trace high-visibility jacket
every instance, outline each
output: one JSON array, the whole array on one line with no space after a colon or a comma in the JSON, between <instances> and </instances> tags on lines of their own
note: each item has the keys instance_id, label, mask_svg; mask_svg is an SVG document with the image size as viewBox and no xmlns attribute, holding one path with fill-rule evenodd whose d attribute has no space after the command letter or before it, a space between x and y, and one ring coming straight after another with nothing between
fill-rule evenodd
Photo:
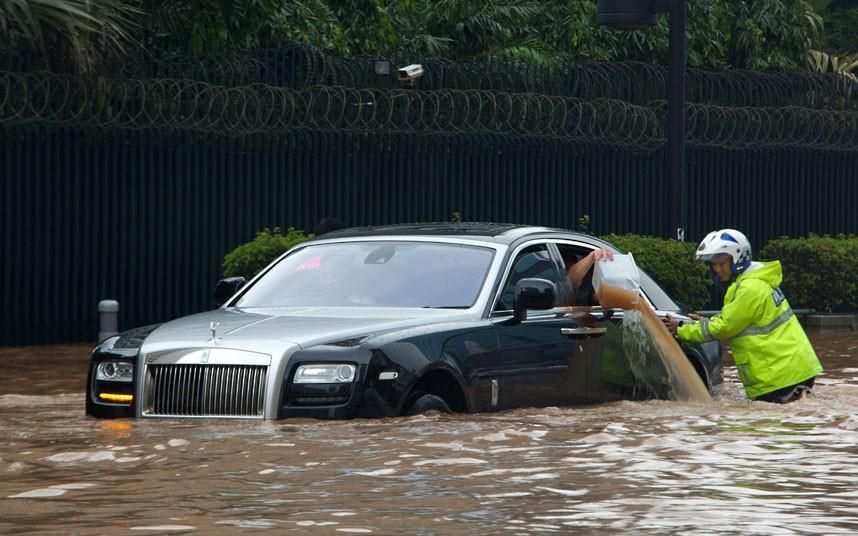
<instances>
[{"instance_id":1,"label":"high-visibility jacket","mask_svg":"<svg viewBox=\"0 0 858 536\"><path fill-rule=\"evenodd\" d=\"M779 261L754 263L731 284L726 293L721 313L711 318L680 326L677 330L677 336L682 342L699 343L715 339L729 341L740 378L749 397L755 398L776 390L794 385L814 377L822 371L822 367L810 342L779 287L782 281L782 269Z\"/></svg>"}]
</instances>

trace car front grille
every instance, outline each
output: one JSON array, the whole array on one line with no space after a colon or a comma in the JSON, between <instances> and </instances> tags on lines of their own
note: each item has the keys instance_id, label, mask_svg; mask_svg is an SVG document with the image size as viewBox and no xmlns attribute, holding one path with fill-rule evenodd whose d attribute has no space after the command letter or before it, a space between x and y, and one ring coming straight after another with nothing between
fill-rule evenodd
<instances>
[{"instance_id":1,"label":"car front grille","mask_svg":"<svg viewBox=\"0 0 858 536\"><path fill-rule=\"evenodd\" d=\"M264 410L264 399L267 371L267 366L247 365L169 364L165 365L151 364L147 367L145 391L144 415L150 416L245 417L262 417Z\"/></svg>"}]
</instances>

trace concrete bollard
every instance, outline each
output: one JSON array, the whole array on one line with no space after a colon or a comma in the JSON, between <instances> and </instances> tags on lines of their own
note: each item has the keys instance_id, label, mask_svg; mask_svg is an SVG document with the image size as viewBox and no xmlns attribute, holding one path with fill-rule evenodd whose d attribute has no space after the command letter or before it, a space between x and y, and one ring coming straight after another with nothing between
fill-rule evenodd
<instances>
[{"instance_id":1,"label":"concrete bollard","mask_svg":"<svg viewBox=\"0 0 858 536\"><path fill-rule=\"evenodd\" d=\"M102 300L98 303L99 321L99 329L97 342L99 343L112 336L118 334L118 317L119 305L117 301L113 300Z\"/></svg>"}]
</instances>

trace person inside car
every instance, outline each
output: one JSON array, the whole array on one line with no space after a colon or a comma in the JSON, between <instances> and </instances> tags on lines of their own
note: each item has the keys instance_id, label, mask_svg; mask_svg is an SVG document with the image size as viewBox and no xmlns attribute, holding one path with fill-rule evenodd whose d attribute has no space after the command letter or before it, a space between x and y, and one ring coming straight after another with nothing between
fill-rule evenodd
<instances>
[{"instance_id":1,"label":"person inside car","mask_svg":"<svg viewBox=\"0 0 858 536\"><path fill-rule=\"evenodd\" d=\"M613 254L609 249L595 249L579 260L572 252L564 254L564 260L567 276L572 286L574 293L574 306L595 306L599 304L592 282L593 270L596 262L602 260L613 260Z\"/></svg>"},{"instance_id":2,"label":"person inside car","mask_svg":"<svg viewBox=\"0 0 858 536\"><path fill-rule=\"evenodd\" d=\"M355 276L353 270L348 269L351 261L348 257L340 255L330 255L322 258L319 264L318 280L322 305L368 305L374 303L373 299L355 288Z\"/></svg>"},{"instance_id":3,"label":"person inside car","mask_svg":"<svg viewBox=\"0 0 858 536\"><path fill-rule=\"evenodd\" d=\"M740 378L749 398L774 403L785 403L801 399L812 387L816 376L822 371L822 367L809 340L780 288L783 277L780 261L752 262L751 245L743 233L732 229L722 229L708 234L699 245L695 259L709 263L711 274L730 284L725 295L721 313L709 319L702 319L684 325L669 315L662 319L668 330L681 341L689 343L700 343L713 340L729 340Z\"/></svg>"}]
</instances>

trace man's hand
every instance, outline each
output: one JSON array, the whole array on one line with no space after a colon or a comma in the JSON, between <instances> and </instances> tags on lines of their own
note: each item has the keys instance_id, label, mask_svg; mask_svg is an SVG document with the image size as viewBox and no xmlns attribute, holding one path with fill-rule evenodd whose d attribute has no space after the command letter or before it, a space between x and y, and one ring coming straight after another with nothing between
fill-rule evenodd
<instances>
[{"instance_id":1,"label":"man's hand","mask_svg":"<svg viewBox=\"0 0 858 536\"><path fill-rule=\"evenodd\" d=\"M573 289L577 290L581 285L586 275L590 269L598 260L613 260L613 253L609 250L602 248L590 252L583 258L577 262L573 263L566 271L572 285Z\"/></svg>"},{"instance_id":2,"label":"man's hand","mask_svg":"<svg viewBox=\"0 0 858 536\"><path fill-rule=\"evenodd\" d=\"M695 321L699 321L703 318L701 316L695 313L688 313L688 317Z\"/></svg>"},{"instance_id":3,"label":"man's hand","mask_svg":"<svg viewBox=\"0 0 858 536\"><path fill-rule=\"evenodd\" d=\"M602 248L592 252L594 262L602 260L606 260L610 261L613 260L613 254L610 250Z\"/></svg>"},{"instance_id":4,"label":"man's hand","mask_svg":"<svg viewBox=\"0 0 858 536\"><path fill-rule=\"evenodd\" d=\"M679 321L668 314L666 317L661 318L662 322L672 335L676 336L677 328L679 325Z\"/></svg>"}]
</instances>

